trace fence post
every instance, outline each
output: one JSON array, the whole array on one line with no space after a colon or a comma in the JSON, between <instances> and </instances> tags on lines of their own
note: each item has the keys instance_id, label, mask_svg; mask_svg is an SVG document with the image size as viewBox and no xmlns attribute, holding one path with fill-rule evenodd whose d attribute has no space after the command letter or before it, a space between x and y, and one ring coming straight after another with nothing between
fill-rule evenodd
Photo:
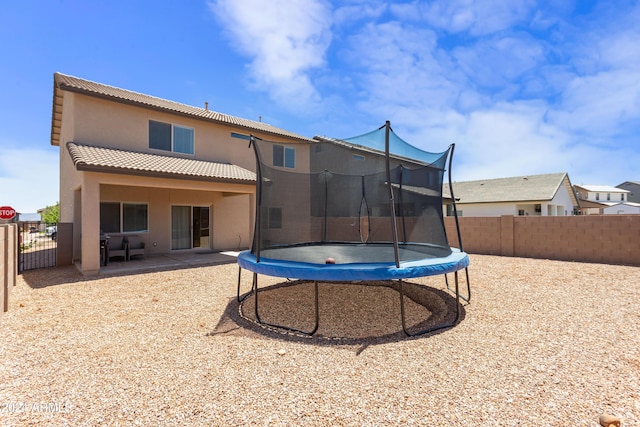
<instances>
[{"instance_id":1,"label":"fence post","mask_svg":"<svg viewBox=\"0 0 640 427\"><path fill-rule=\"evenodd\" d=\"M0 225L0 294L0 298L3 308L2 312L8 311L8 296L9 290L8 283L9 279L8 277L10 268L8 264L8 253L9 249L7 236L8 234L8 227L4 225Z\"/></svg>"},{"instance_id":2,"label":"fence post","mask_svg":"<svg viewBox=\"0 0 640 427\"><path fill-rule=\"evenodd\" d=\"M1 224L0 229L0 300L2 304L2 313L8 311L11 288L16 285L17 275L17 258L16 254L18 242L17 233L17 224Z\"/></svg>"}]
</instances>

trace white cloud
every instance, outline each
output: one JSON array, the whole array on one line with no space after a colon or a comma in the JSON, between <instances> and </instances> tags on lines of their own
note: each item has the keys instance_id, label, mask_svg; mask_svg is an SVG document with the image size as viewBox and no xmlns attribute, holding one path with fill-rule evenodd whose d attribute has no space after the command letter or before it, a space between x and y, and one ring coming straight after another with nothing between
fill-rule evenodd
<instances>
[{"instance_id":1,"label":"white cloud","mask_svg":"<svg viewBox=\"0 0 640 427\"><path fill-rule=\"evenodd\" d=\"M28 148L13 148L3 143L3 152L0 160L0 206L8 205L21 213L35 213L38 209L53 205L59 201L59 168L58 151L53 148L44 150Z\"/></svg>"},{"instance_id":2,"label":"white cloud","mask_svg":"<svg viewBox=\"0 0 640 427\"><path fill-rule=\"evenodd\" d=\"M259 0L217 0L209 3L210 9L219 18L235 49L250 58L249 70L258 89L268 91L277 102L293 107L318 102L320 97L310 77L312 70L325 66L325 54L331 40L331 12L328 4L320 0L301 0L297 1L275 0L266 2Z\"/></svg>"},{"instance_id":3,"label":"white cloud","mask_svg":"<svg viewBox=\"0 0 640 427\"><path fill-rule=\"evenodd\" d=\"M360 21L368 21L380 17L387 9L387 4L381 0L353 0L345 5L341 5L336 8L333 14L334 25L338 27L343 26L351 26Z\"/></svg>"},{"instance_id":4,"label":"white cloud","mask_svg":"<svg viewBox=\"0 0 640 427\"><path fill-rule=\"evenodd\" d=\"M366 104L363 108L369 109L371 113L392 116L395 108L408 105L433 108L450 105L456 101L460 90L456 80L465 77L453 68L446 57L437 48L437 36L432 30L405 25L395 22L379 24L368 24L350 39L347 55L355 66L358 77L357 81L362 93L360 99Z\"/></svg>"},{"instance_id":5,"label":"white cloud","mask_svg":"<svg viewBox=\"0 0 640 427\"><path fill-rule=\"evenodd\" d=\"M576 77L567 87L563 94L562 102L550 116L557 124L582 135L589 135L595 137L614 137L620 133L625 133L626 125L633 121L637 123L640 119L640 69L633 73L623 70L616 70L583 77Z\"/></svg>"},{"instance_id":6,"label":"white cloud","mask_svg":"<svg viewBox=\"0 0 640 427\"><path fill-rule=\"evenodd\" d=\"M415 20L418 16L428 24L451 33L468 32L475 37L494 33L509 28L513 25L527 21L535 6L535 2L531 0L485 0L481 1L469 0L434 0L436 1L416 2L392 7L393 11L400 17L406 20Z\"/></svg>"},{"instance_id":7,"label":"white cloud","mask_svg":"<svg viewBox=\"0 0 640 427\"><path fill-rule=\"evenodd\" d=\"M480 110L470 114L467 126L463 131L462 142L460 149L462 168L462 173L472 176L492 177L525 175L538 173L561 172L565 169L564 163L557 155L567 144L566 137L561 131L544 123L543 118L545 107L543 103L536 102L532 103L499 103L486 110Z\"/></svg>"},{"instance_id":8,"label":"white cloud","mask_svg":"<svg viewBox=\"0 0 640 427\"><path fill-rule=\"evenodd\" d=\"M400 136L427 150L440 150L445 142L457 142L455 174L462 180L566 171L582 182L591 175L593 181L614 185L621 182L619 170L603 167L603 158L608 162L620 159L621 170L631 171L639 156L630 140L615 137L637 131L640 111L640 53L636 27L623 24L615 31L608 25L589 32L588 28L562 26L567 33L556 39L535 38L532 33L520 30L514 32L511 27L527 22L534 13L531 2L495 4L500 22L479 23L479 17L488 10L485 6L460 1L448 3L431 2L426 4L414 2L391 8L404 23L369 24L353 39L351 54L364 72L359 80L362 92L367 94L359 105L360 109L390 120ZM466 31L470 34L492 34L457 40L457 48L448 51L440 42L440 34L419 23L419 13L434 26L451 32ZM544 16L546 28L565 18L560 12L556 17L538 13L536 23L538 30L544 26L540 21ZM638 179L627 175L625 179Z\"/></svg>"},{"instance_id":9,"label":"white cloud","mask_svg":"<svg viewBox=\"0 0 640 427\"><path fill-rule=\"evenodd\" d=\"M573 73L563 87L559 101L550 111L549 118L558 125L598 145L615 145L620 142L617 137L637 137L638 127L640 120L640 44L640 29L637 25L640 14L640 4L634 9L621 14L616 11L607 11L607 18L596 23L587 21L568 52L571 61L575 66Z\"/></svg>"},{"instance_id":10,"label":"white cloud","mask_svg":"<svg viewBox=\"0 0 640 427\"><path fill-rule=\"evenodd\" d=\"M474 179L567 171L578 180L614 185L634 176L615 179L638 162L636 143L640 113L640 26L640 6L622 12L613 7L596 5L594 10L574 14L575 4L548 5L528 0L491 0L411 1L388 4L379 1L349 0L335 4L332 18L329 3L308 2L301 11L298 1L263 4L258 14L246 1L219 1L215 4L222 22L226 22L239 50L250 57L256 79L279 102L293 106L313 104L318 98L335 109L317 121L330 126L318 133L330 133L357 117L379 126L389 119L399 136L427 150L440 150L455 141L458 179ZM614 156L623 161L618 171L602 167L602 158ZM297 23L273 26L273 22L288 21L294 16ZM331 46L330 28L335 35Z\"/></svg>"},{"instance_id":11,"label":"white cloud","mask_svg":"<svg viewBox=\"0 0 640 427\"><path fill-rule=\"evenodd\" d=\"M452 55L456 60L456 64L469 76L470 80L481 87L490 88L494 90L502 91L510 85L518 82L524 74L531 71L545 60L545 51L541 43L524 33L519 34L487 38L481 40L476 43L456 48L452 51Z\"/></svg>"}]
</instances>

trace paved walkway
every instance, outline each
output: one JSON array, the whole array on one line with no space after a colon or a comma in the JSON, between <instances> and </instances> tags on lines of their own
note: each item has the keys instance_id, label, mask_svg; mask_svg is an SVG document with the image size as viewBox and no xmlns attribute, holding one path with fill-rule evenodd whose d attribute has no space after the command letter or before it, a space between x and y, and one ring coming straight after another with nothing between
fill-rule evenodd
<instances>
[{"instance_id":1,"label":"paved walkway","mask_svg":"<svg viewBox=\"0 0 640 427\"><path fill-rule=\"evenodd\" d=\"M107 266L101 266L100 271L100 275L124 274L131 274L139 272L184 268L230 263L236 263L236 259L238 252L232 251L191 251L189 252L176 253L161 255L152 255L144 257L135 257L128 261L119 260L116 258L111 260Z\"/></svg>"}]
</instances>

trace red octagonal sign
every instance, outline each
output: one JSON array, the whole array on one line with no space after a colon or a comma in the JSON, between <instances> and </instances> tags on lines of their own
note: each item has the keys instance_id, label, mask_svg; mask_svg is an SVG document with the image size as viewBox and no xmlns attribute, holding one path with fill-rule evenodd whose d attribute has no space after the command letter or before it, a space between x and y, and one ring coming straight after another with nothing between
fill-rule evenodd
<instances>
[{"instance_id":1,"label":"red octagonal sign","mask_svg":"<svg viewBox=\"0 0 640 427\"><path fill-rule=\"evenodd\" d=\"M0 208L0 219L11 219L15 217L16 215L16 211L11 207L7 206L3 206L1 207Z\"/></svg>"}]
</instances>

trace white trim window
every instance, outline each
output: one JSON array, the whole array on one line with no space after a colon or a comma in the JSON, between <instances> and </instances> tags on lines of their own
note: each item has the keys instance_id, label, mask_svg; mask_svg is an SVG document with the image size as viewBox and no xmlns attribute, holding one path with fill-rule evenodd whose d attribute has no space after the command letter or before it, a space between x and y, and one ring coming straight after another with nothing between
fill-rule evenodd
<instances>
[{"instance_id":1,"label":"white trim window","mask_svg":"<svg viewBox=\"0 0 640 427\"><path fill-rule=\"evenodd\" d=\"M180 153L194 155L194 128L151 120L149 120L149 148Z\"/></svg>"},{"instance_id":2,"label":"white trim window","mask_svg":"<svg viewBox=\"0 0 640 427\"><path fill-rule=\"evenodd\" d=\"M295 148L291 147L286 147L281 145L273 144L273 165L275 166L287 168L295 168Z\"/></svg>"}]
</instances>

